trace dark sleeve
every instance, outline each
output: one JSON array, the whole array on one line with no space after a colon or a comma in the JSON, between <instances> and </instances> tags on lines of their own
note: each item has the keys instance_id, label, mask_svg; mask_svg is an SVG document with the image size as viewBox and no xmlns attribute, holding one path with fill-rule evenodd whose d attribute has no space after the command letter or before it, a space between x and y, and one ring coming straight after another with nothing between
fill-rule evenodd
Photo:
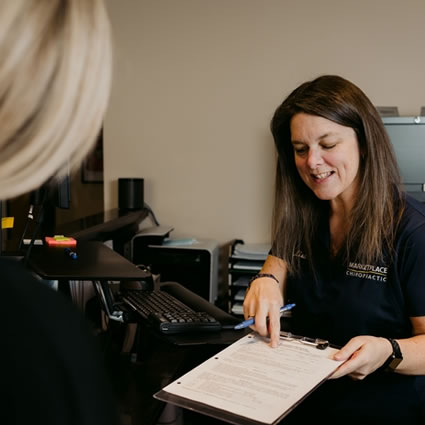
<instances>
[{"instance_id":1,"label":"dark sleeve","mask_svg":"<svg viewBox=\"0 0 425 425\"><path fill-rule=\"evenodd\" d=\"M0 323L2 347L0 351L1 384L0 395L0 423L4 424L83 425L118 425L118 416L111 385L103 363L102 355L84 317L69 300L32 277L19 263L1 260L0 265L0 286L2 290L2 317Z\"/></svg>"},{"instance_id":2,"label":"dark sleeve","mask_svg":"<svg viewBox=\"0 0 425 425\"><path fill-rule=\"evenodd\" d=\"M403 290L407 309L409 316L425 316L425 225L422 225L409 234L400 244L398 260L398 267L400 280Z\"/></svg>"}]
</instances>

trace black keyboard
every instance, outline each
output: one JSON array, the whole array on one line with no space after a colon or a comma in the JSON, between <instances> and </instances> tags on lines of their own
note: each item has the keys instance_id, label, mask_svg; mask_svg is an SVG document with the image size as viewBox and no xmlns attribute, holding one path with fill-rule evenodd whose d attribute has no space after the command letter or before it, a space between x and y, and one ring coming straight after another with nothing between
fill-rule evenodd
<instances>
[{"instance_id":1,"label":"black keyboard","mask_svg":"<svg viewBox=\"0 0 425 425\"><path fill-rule=\"evenodd\" d=\"M126 290L122 295L122 299L127 306L133 311L137 313L142 319L147 320L157 329L161 332L167 334L173 334L197 331L219 331L222 325L213 317L207 313L202 311L195 311L187 306L176 298L165 291Z\"/></svg>"}]
</instances>

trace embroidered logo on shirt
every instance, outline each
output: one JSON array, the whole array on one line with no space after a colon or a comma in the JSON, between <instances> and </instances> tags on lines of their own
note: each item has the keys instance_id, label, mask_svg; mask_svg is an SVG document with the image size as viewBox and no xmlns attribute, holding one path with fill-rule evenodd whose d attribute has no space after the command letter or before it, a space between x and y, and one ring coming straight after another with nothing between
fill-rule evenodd
<instances>
[{"instance_id":1,"label":"embroidered logo on shirt","mask_svg":"<svg viewBox=\"0 0 425 425\"><path fill-rule=\"evenodd\" d=\"M387 277L388 267L385 266L367 265L351 262L348 267L347 266L346 275L352 277L356 277L364 279L369 279L382 282L387 282Z\"/></svg>"}]
</instances>

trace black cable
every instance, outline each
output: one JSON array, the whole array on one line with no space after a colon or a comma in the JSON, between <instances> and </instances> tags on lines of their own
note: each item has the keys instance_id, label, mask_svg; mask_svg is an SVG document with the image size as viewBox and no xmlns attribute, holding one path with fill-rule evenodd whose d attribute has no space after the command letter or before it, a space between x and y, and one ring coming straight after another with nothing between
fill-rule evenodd
<instances>
[{"instance_id":1,"label":"black cable","mask_svg":"<svg viewBox=\"0 0 425 425\"><path fill-rule=\"evenodd\" d=\"M31 238L30 243L25 253L24 260L24 264L26 265L28 261L31 251L36 239L39 232L40 227L44 217L43 205L41 205L40 208L36 221L36 226L34 230L33 234Z\"/></svg>"},{"instance_id":2,"label":"black cable","mask_svg":"<svg viewBox=\"0 0 425 425\"><path fill-rule=\"evenodd\" d=\"M47 187L46 188L43 194L43 198L40 207L39 211L35 220L36 225L31 238L30 243L25 254L23 261L26 266L31 252L31 251L36 239L40 229L42 223L44 219L44 211L45 203L47 202L48 198L49 191Z\"/></svg>"},{"instance_id":3,"label":"black cable","mask_svg":"<svg viewBox=\"0 0 425 425\"><path fill-rule=\"evenodd\" d=\"M32 204L30 204L24 229L21 236L18 247L18 251L20 251L22 247L23 242L25 238L26 232L27 232L30 221L34 219L33 210L34 212L34 205Z\"/></svg>"},{"instance_id":4,"label":"black cable","mask_svg":"<svg viewBox=\"0 0 425 425\"><path fill-rule=\"evenodd\" d=\"M31 220L34 220L34 210L36 206L41 205L46 201L47 197L47 193L49 185L49 181L37 189L32 191L29 196L29 208L25 225L19 243L18 248L19 252L22 248L29 224Z\"/></svg>"},{"instance_id":5,"label":"black cable","mask_svg":"<svg viewBox=\"0 0 425 425\"><path fill-rule=\"evenodd\" d=\"M151 207L145 202L144 203L144 208L148 210L148 211L152 217L154 221L154 222L158 227L160 224L157 219Z\"/></svg>"}]
</instances>

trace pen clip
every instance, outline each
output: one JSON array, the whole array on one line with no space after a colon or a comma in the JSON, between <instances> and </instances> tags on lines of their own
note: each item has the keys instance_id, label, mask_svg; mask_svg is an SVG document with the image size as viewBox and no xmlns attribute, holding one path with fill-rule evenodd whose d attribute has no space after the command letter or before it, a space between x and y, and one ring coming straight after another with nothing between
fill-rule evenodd
<instances>
[{"instance_id":1,"label":"pen clip","mask_svg":"<svg viewBox=\"0 0 425 425\"><path fill-rule=\"evenodd\" d=\"M303 344L308 345L314 346L318 349L322 349L321 350L325 349L329 346L329 342L326 340L319 338L311 338L303 336L296 335L289 332L281 331L280 334L280 338L283 339L290 341L291 340L297 341Z\"/></svg>"}]
</instances>

